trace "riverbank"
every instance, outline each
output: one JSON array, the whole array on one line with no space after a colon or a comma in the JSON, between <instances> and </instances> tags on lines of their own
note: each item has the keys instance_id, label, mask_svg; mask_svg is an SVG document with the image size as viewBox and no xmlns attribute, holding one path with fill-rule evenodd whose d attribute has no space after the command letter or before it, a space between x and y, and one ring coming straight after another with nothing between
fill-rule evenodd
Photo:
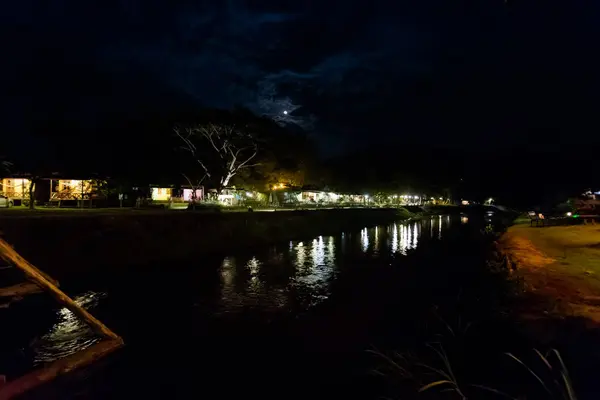
<instances>
[{"instance_id":1,"label":"riverbank","mask_svg":"<svg viewBox=\"0 0 600 400\"><path fill-rule=\"evenodd\" d=\"M515 274L524 280L526 294L530 299L526 313L532 315L553 315L561 317L581 317L595 327L600 327L600 227L594 225L556 226L539 228L526 225L516 225L511 227L501 239L500 244L515 269Z\"/></svg>"},{"instance_id":2,"label":"riverbank","mask_svg":"<svg viewBox=\"0 0 600 400\"><path fill-rule=\"evenodd\" d=\"M203 392L211 393L235 381L234 389L223 396L258 395L262 398L332 398L446 398L448 388L469 398L499 398L484 387L512 394L512 398L547 398L545 388L519 363L505 354L511 352L539 375L554 394L562 390L533 349L544 354L557 347L573 377L575 389L581 399L595 398L595 374L599 360L593 352L594 339L576 330L563 329L560 340L547 341L525 330L515 311L521 293L518 282L511 280L501 254L495 250L496 234L489 229L487 219L436 217L414 222L347 231L345 235L301 237L290 247L288 242L211 257L191 258L174 270L172 261L145 268L100 269L67 275L61 283L72 292L101 299L89 308L96 316L125 338L128 346L106 363L94 366L95 373L75 374L62 381L74 385L69 388L57 386L53 396L45 389L29 399L64 399L67 392L90 398L122 398L134 396L149 398L188 398L190 393L198 393L197 376L204 374ZM453 379L420 393L423 387L444 378L430 368L443 372L451 368ZM160 368L162 387L149 387L145 382ZM32 341L21 327L13 335L26 345ZM557 375L563 371L555 356L548 357ZM70 325L66 327L67 338L78 337ZM156 321L151 330L147 321ZM43 319L37 314L35 324ZM267 379L270 383L256 386Z\"/></svg>"},{"instance_id":3,"label":"riverbank","mask_svg":"<svg viewBox=\"0 0 600 400\"><path fill-rule=\"evenodd\" d=\"M36 213L29 216L22 214L1 218L0 227L4 238L20 253L34 264L49 272L86 268L165 264L176 267L178 261L234 249L264 245L318 235L330 234L408 219L416 215L402 208L333 209L328 210L222 213L156 211L148 212L95 213L53 214Z\"/></svg>"}]
</instances>

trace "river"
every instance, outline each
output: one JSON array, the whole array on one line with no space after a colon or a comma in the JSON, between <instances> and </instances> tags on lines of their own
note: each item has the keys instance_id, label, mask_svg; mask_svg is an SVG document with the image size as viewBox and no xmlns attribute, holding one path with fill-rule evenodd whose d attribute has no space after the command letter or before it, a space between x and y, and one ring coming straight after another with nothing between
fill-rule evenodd
<instances>
[{"instance_id":1,"label":"river","mask_svg":"<svg viewBox=\"0 0 600 400\"><path fill-rule=\"evenodd\" d=\"M257 396L279 398L328 397L324 394L331 390L333 396L349 377L361 375L358 364L348 360L348 354L362 352L370 339L369 321L385 310L374 309L369 297L378 297L369 271L378 268L400 268L416 249L435 241L444 241L447 235L461 235L467 230L479 229L491 220L478 217L477 227L466 216L456 217L441 215L417 221L400 222L331 236L320 236L225 255L194 259L178 265L159 265L124 270L81 271L60 278L64 290L125 339L126 347L89 369L72 375L62 383L31 393L31 398L178 398ZM33 336L28 345L6 355L5 360L13 360L10 376L86 347L99 340L67 309L53 309L27 326L23 335Z\"/></svg>"}]
</instances>

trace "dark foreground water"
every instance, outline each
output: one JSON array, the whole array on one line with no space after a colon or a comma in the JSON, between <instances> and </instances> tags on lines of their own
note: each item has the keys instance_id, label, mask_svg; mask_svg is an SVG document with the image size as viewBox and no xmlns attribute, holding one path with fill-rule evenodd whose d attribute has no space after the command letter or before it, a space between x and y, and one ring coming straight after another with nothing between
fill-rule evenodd
<instances>
[{"instance_id":1,"label":"dark foreground water","mask_svg":"<svg viewBox=\"0 0 600 400\"><path fill-rule=\"evenodd\" d=\"M467 232L481 229L491 221L481 216L475 224L466 217L435 216L421 221L405 222L283 243L275 246L237 252L220 257L198 258L183 263L158 265L117 271L109 266L100 271L86 271L84 259L80 272L59 276L63 289L125 339L126 347L88 369L31 394L31 398L58 399L81 398L229 398L253 396L264 398L318 398L357 395L361 391L371 391L361 356L376 335L375 322L380 315L409 313L416 308L409 301L393 309L379 309L376 301L380 287L390 288L390 282L378 282L377 270L387 268L402 269L414 250L450 236L468 238ZM11 308L11 313L20 315L11 323L19 323L5 336L0 372L12 377L41 364L64 356L86 347L99 340L67 309L52 309L52 301L36 299Z\"/></svg>"}]
</instances>

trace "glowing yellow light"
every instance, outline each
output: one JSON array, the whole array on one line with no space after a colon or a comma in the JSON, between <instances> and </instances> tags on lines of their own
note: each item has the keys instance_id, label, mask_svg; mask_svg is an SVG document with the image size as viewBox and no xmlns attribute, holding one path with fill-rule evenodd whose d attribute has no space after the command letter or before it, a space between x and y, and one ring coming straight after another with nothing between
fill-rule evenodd
<instances>
[{"instance_id":1,"label":"glowing yellow light","mask_svg":"<svg viewBox=\"0 0 600 400\"><path fill-rule=\"evenodd\" d=\"M2 184L2 194L8 197L18 199L29 199L29 194L30 180L18 178L19 179L7 178L3 178L5 179L0 179L0 181Z\"/></svg>"},{"instance_id":2,"label":"glowing yellow light","mask_svg":"<svg viewBox=\"0 0 600 400\"><path fill-rule=\"evenodd\" d=\"M171 197L171 188L152 188L152 192L151 196L153 200L158 201L168 201Z\"/></svg>"}]
</instances>

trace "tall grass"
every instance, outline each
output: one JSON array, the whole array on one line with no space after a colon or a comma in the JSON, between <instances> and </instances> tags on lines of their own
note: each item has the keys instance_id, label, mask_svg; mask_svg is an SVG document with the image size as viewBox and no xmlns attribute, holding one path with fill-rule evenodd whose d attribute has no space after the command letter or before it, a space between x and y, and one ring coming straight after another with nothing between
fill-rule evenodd
<instances>
[{"instance_id":1,"label":"tall grass","mask_svg":"<svg viewBox=\"0 0 600 400\"><path fill-rule=\"evenodd\" d=\"M512 360L526 371L537 387L532 389L528 380L524 379L516 385L517 389L514 394L509 394L506 389L491 387L489 385L459 381L456 374L451 360L441 343L430 343L426 345L435 356L431 364L424 363L412 355L403 355L397 352L387 354L376 349L368 351L382 361L374 373L383 377L387 380L403 381L414 388L413 396L428 391L433 398L444 398L450 394L454 398L465 400L469 398L483 398L484 393L488 395L484 398L503 398L508 399L543 398L557 400L578 400L567 368L558 350L552 348L544 355L538 349L533 350L540 362L535 366L531 366L511 353L504 353ZM510 375L514 371L507 370L506 374ZM476 364L470 368L478 368Z\"/></svg>"},{"instance_id":2,"label":"tall grass","mask_svg":"<svg viewBox=\"0 0 600 400\"><path fill-rule=\"evenodd\" d=\"M543 366L539 368L529 366L519 358L509 352L505 354L527 370L530 374L540 385L551 399L573 400L577 399L568 370L558 350L552 349L544 355L539 350L533 349L534 353L538 356Z\"/></svg>"},{"instance_id":3,"label":"tall grass","mask_svg":"<svg viewBox=\"0 0 600 400\"><path fill-rule=\"evenodd\" d=\"M398 303L412 302L416 321L401 318L389 323L394 334L401 336L369 351L375 358L375 372L385 387L384 395L390 398L475 399L552 399L573 400L577 398L567 369L559 352L553 349L545 353L534 349L535 361L525 361L513 354L524 354L536 346L518 332L512 313L512 306L522 291L522 282L512 279L505 260L495 247L496 234L488 230L480 233L466 248L460 246L460 241L446 240L415 254L419 268L408 278L416 289L404 288ZM428 310L418 308L427 302L431 305ZM510 348L513 353L505 353ZM410 323L419 325L414 328Z\"/></svg>"}]
</instances>

